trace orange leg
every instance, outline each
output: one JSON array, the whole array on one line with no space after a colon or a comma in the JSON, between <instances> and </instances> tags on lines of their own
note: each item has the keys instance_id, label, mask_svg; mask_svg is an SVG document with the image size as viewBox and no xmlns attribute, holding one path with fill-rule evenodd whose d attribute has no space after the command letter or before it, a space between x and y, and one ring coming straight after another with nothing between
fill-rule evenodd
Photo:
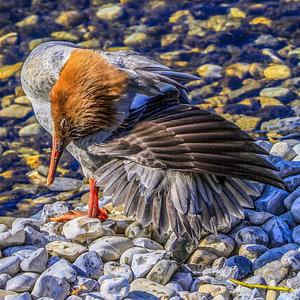
<instances>
[{"instance_id":1,"label":"orange leg","mask_svg":"<svg viewBox=\"0 0 300 300\"><path fill-rule=\"evenodd\" d=\"M50 218L50 221L59 222L65 222L75 218L83 216L87 216L93 218L97 218L101 220L106 220L108 217L108 211L104 208L99 208L98 195L99 188L96 185L96 181L92 178L90 178L89 181L90 193L88 207L88 212L78 211L72 210L63 215L56 217Z\"/></svg>"}]
</instances>

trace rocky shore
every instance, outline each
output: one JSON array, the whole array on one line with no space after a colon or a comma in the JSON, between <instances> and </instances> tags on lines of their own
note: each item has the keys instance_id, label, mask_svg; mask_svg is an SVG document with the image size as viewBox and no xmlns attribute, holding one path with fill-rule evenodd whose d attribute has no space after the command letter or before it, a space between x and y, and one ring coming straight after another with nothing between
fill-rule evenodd
<instances>
[{"instance_id":1,"label":"rocky shore","mask_svg":"<svg viewBox=\"0 0 300 300\"><path fill-rule=\"evenodd\" d=\"M245 210L245 220L235 219L230 228L219 228L219 234L209 234L203 231L203 236L199 243L184 238L180 241L172 234L160 235L150 227L143 228L134 219L126 218L122 212L122 207L115 208L105 205L111 211L109 219L101 223L100 220L82 217L63 223L51 221L51 218L56 217L68 211L71 207L68 203L61 201L45 205L42 210L29 218L0 217L0 298L7 300L12 299L90 299L170 299L174 300L185 299L221 300L256 299L278 300L300 299L300 144L297 140L288 140L273 144L265 141L257 142L272 153L270 159L278 168L288 187L289 191L259 184L262 195L255 200L255 210ZM284 287L285 291L277 291L244 287L236 284L229 279L243 280L247 283L280 287ZM82 205L74 206L77 210L87 209Z\"/></svg>"},{"instance_id":2,"label":"rocky shore","mask_svg":"<svg viewBox=\"0 0 300 300\"><path fill-rule=\"evenodd\" d=\"M265 1L243 0L236 1L186 0L177 1L157 0L113 0L46 1L34 0L12 0L0 2L0 299L10 300L15 299L103 299L242 300L300 300L300 145L299 140L300 114L300 0ZM174 69L199 75L201 79L188 84L192 103L220 114L260 140L259 144L272 153L271 160L279 169L289 188L285 191L259 184L262 196L255 200L255 210L245 210L245 220L236 220L230 228L220 228L217 235L205 233L199 243L184 240L178 241L173 234L161 236L150 227L142 229L140 225L122 214L122 208L108 208L111 212L109 220L102 222L84 217L64 223L49 221L70 209L86 209L89 188L83 183L80 166L66 153L58 170L59 176L51 187L45 186L51 139L36 121L29 102L20 87L19 72L25 57L39 43L53 39L72 41L84 47L100 48L112 51L124 49L134 50L151 56ZM285 287L282 291L244 287L234 283L230 279L241 280L249 284Z\"/></svg>"}]
</instances>

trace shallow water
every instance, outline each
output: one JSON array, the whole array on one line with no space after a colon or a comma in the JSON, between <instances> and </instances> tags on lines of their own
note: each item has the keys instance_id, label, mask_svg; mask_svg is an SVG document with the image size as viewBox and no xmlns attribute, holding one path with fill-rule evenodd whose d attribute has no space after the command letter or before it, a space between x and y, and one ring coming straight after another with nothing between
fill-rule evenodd
<instances>
[{"instance_id":1,"label":"shallow water","mask_svg":"<svg viewBox=\"0 0 300 300\"><path fill-rule=\"evenodd\" d=\"M201 80L188 84L192 102L222 115L253 135L273 141L283 136L297 132L300 124L298 117L300 96L300 1L165 1L161 0L143 1L103 1L99 0L65 1L18 1L11 0L0 2L0 189L0 214L28 215L39 209L45 203L50 203L59 199L72 203L81 201L81 195L86 193L76 186L69 192L53 192L44 186L49 154L50 138L44 130L38 127L28 100L24 97L20 85L19 71L20 64L32 48L42 41L61 39L72 41L90 47L110 50L131 49L152 56L174 69L200 75ZM82 174L78 164L67 153L63 158L59 172L60 176L82 179ZM277 125L279 119L294 117L290 121Z\"/></svg>"}]
</instances>

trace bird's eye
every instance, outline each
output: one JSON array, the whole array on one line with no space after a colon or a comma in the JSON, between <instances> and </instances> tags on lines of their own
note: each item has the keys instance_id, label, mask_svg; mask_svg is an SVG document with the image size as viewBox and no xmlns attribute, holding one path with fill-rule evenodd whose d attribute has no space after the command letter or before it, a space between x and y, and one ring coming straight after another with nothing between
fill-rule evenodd
<instances>
[{"instance_id":1,"label":"bird's eye","mask_svg":"<svg viewBox=\"0 0 300 300\"><path fill-rule=\"evenodd\" d=\"M60 125L63 129L64 128L66 124L66 119L65 118L61 120Z\"/></svg>"}]
</instances>

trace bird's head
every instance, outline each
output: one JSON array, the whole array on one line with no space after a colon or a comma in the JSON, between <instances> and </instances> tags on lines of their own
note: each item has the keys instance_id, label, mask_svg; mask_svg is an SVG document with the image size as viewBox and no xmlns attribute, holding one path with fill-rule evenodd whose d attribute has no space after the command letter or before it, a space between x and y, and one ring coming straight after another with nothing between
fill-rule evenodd
<instances>
[{"instance_id":1,"label":"bird's head","mask_svg":"<svg viewBox=\"0 0 300 300\"><path fill-rule=\"evenodd\" d=\"M115 108L117 101L122 95L127 83L127 74L115 68L110 64L98 53L92 50L84 49L76 49L72 53L62 69L57 81L51 90L50 94L51 104L51 112L53 124L53 138L50 163L47 181L48 186L54 181L56 170L61 156L65 148L71 141L79 139L97 131L108 130L117 122L118 116Z\"/></svg>"}]
</instances>

